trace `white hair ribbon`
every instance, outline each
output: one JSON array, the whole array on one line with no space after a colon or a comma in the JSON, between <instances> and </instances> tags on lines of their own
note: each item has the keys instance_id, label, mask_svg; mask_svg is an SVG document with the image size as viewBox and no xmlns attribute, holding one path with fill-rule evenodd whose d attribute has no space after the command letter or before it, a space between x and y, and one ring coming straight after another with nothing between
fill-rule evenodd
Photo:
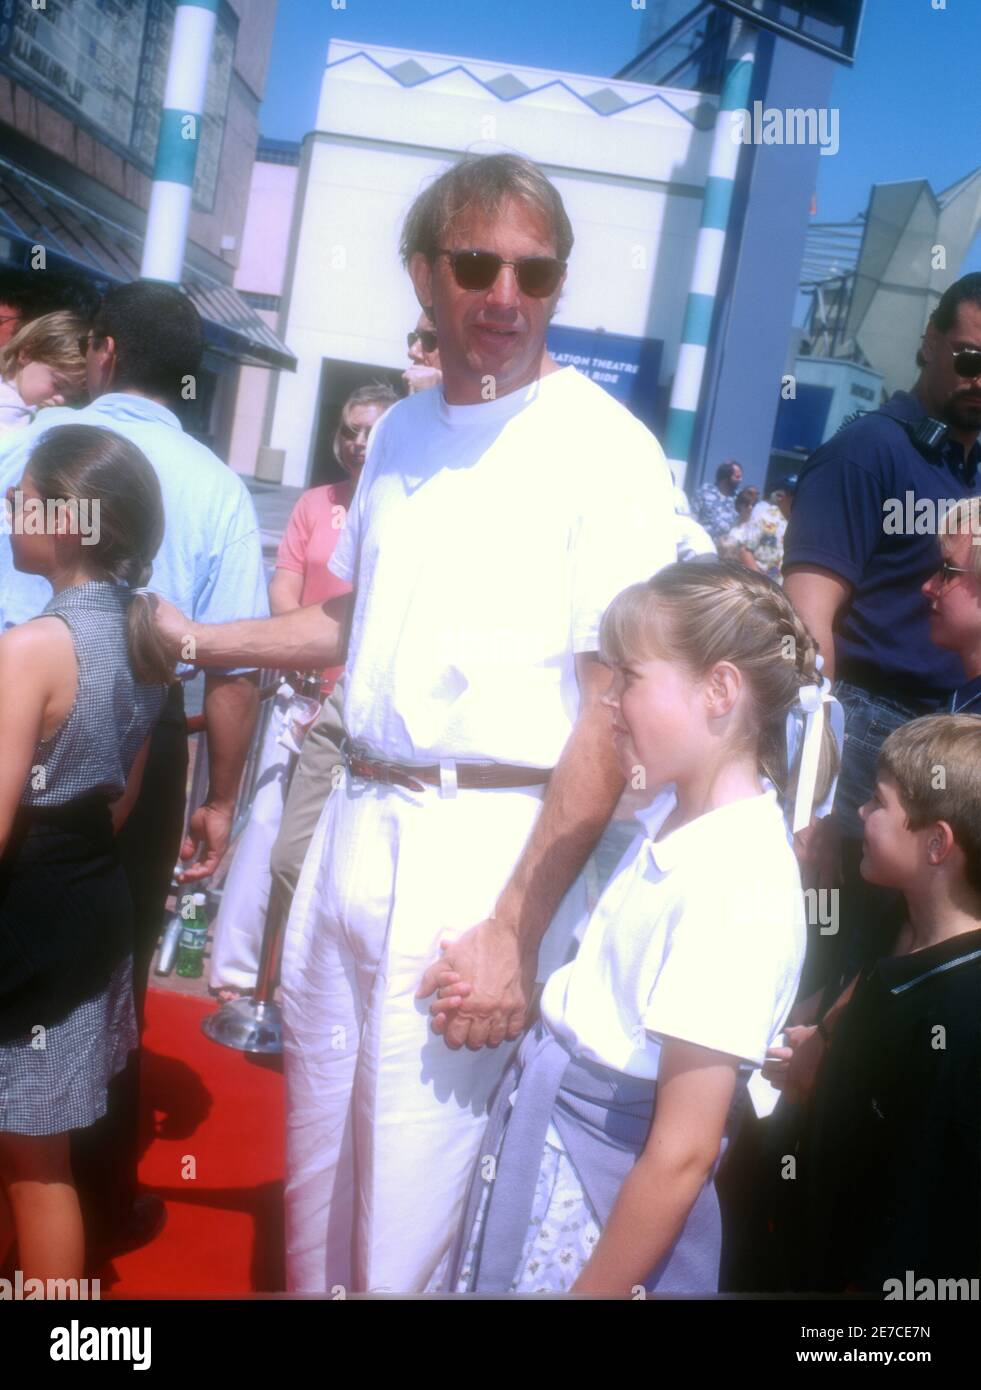
<instances>
[{"instance_id":1,"label":"white hair ribbon","mask_svg":"<svg viewBox=\"0 0 981 1390\"><path fill-rule=\"evenodd\" d=\"M788 773L792 768L801 742L799 714L804 713L800 762L797 778L792 827L793 834L808 826L814 811L820 816L830 814L838 777L818 807L813 806L822 745L826 706L831 728L841 754L844 738L844 713L840 704L831 693L831 685L827 678L821 678L820 683L802 686L798 691L796 704L787 715L786 726L787 760ZM819 655L816 665L819 671L823 661Z\"/></svg>"},{"instance_id":2,"label":"white hair ribbon","mask_svg":"<svg viewBox=\"0 0 981 1390\"><path fill-rule=\"evenodd\" d=\"M154 591L146 587L136 587L129 590L130 593L134 595L151 595Z\"/></svg>"}]
</instances>

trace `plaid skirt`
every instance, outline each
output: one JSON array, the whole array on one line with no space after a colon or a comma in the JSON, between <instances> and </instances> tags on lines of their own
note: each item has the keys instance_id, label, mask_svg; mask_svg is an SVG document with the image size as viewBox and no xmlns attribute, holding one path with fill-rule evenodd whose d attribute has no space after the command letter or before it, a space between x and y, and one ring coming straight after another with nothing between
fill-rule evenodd
<instances>
[{"instance_id":1,"label":"plaid skirt","mask_svg":"<svg viewBox=\"0 0 981 1390\"><path fill-rule=\"evenodd\" d=\"M118 963L105 987L73 1008L61 1021L45 1027L38 1024L30 1033L0 1045L0 1132L37 1136L57 1134L91 1125L105 1113L108 1082L124 1067L128 1054L137 1045L138 1037L133 997L132 956Z\"/></svg>"}]
</instances>

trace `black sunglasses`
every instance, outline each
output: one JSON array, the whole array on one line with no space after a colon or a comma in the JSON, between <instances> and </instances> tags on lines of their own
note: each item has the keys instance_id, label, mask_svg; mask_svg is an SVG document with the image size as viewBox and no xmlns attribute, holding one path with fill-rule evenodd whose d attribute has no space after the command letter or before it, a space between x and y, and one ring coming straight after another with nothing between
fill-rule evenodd
<instances>
[{"instance_id":1,"label":"black sunglasses","mask_svg":"<svg viewBox=\"0 0 981 1390\"><path fill-rule=\"evenodd\" d=\"M447 257L450 261L456 283L464 290L475 292L487 290L492 286L504 265L514 268L519 288L523 294L535 298L547 298L556 291L568 264L553 257L525 257L512 261L490 252L479 250L454 251L440 250L437 254Z\"/></svg>"},{"instance_id":2,"label":"black sunglasses","mask_svg":"<svg viewBox=\"0 0 981 1390\"><path fill-rule=\"evenodd\" d=\"M981 349L975 348L963 348L961 349L951 349L954 369L958 376L967 379L971 379L981 376Z\"/></svg>"},{"instance_id":3,"label":"black sunglasses","mask_svg":"<svg viewBox=\"0 0 981 1390\"><path fill-rule=\"evenodd\" d=\"M414 330L407 333L407 345L410 350L416 341L420 342L423 349L427 354L436 351L438 341L436 332L429 330Z\"/></svg>"}]
</instances>

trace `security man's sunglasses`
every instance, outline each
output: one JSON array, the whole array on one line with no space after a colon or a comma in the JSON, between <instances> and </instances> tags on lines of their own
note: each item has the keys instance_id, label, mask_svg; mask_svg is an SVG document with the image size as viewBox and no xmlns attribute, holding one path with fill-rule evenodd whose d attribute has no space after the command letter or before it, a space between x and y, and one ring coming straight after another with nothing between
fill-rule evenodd
<instances>
[{"instance_id":1,"label":"security man's sunglasses","mask_svg":"<svg viewBox=\"0 0 981 1390\"><path fill-rule=\"evenodd\" d=\"M967 379L971 379L981 376L981 348L964 348L952 349L953 363L954 369L958 376Z\"/></svg>"},{"instance_id":2,"label":"security man's sunglasses","mask_svg":"<svg viewBox=\"0 0 981 1390\"><path fill-rule=\"evenodd\" d=\"M494 253L481 250L453 251L442 249L437 254L448 258L457 284L464 290L475 292L488 290L494 283L503 266L508 265L514 269L519 288L523 294L535 298L547 298L556 291L568 264L553 257L524 257L515 261L506 259Z\"/></svg>"},{"instance_id":3,"label":"security man's sunglasses","mask_svg":"<svg viewBox=\"0 0 981 1390\"><path fill-rule=\"evenodd\" d=\"M438 341L436 332L429 330L412 330L407 333L407 345L410 350L418 340L426 353L432 353L436 350Z\"/></svg>"}]
</instances>

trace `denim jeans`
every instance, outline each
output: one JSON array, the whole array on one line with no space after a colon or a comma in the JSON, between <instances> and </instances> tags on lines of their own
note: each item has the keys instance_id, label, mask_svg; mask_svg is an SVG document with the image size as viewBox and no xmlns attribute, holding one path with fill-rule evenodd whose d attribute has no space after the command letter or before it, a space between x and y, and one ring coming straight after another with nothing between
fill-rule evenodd
<instances>
[{"instance_id":1,"label":"denim jeans","mask_svg":"<svg viewBox=\"0 0 981 1390\"><path fill-rule=\"evenodd\" d=\"M845 712L845 743L841 769L835 801L835 808L844 836L861 840L862 827L857 810L870 796L874 787L876 762L882 745L889 734L923 712L913 704L875 694L845 681L837 681L833 690Z\"/></svg>"},{"instance_id":2,"label":"denim jeans","mask_svg":"<svg viewBox=\"0 0 981 1390\"><path fill-rule=\"evenodd\" d=\"M837 932L811 934L801 998L822 987L828 1006L858 970L888 950L905 913L905 903L898 891L868 883L860 873L863 828L857 812L873 793L878 753L889 734L923 712L911 703L877 694L845 681L835 682L834 691L845 713L845 740L834 806L842 831L842 878L836 914Z\"/></svg>"}]
</instances>

